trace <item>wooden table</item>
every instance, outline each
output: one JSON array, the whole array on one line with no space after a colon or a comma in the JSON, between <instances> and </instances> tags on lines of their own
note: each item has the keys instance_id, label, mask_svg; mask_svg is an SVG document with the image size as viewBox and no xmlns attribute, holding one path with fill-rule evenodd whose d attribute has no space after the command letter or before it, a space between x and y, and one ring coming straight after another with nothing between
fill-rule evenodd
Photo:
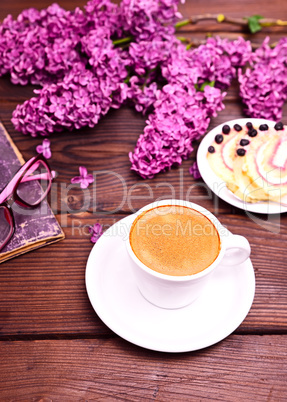
<instances>
[{"instance_id":1,"label":"wooden table","mask_svg":"<svg viewBox=\"0 0 287 402\"><path fill-rule=\"evenodd\" d=\"M252 248L251 256L256 278L256 294L251 310L241 325L228 337L215 345L194 352L171 354L144 349L126 341L110 330L96 314L89 301L85 286L86 261L92 248L87 227L99 221L105 228L159 197L170 196L167 185L160 188L160 182L173 186L177 198L185 198L187 191L195 182L188 171L195 158L195 153L179 167L145 182L131 171L128 156L143 129L145 119L125 106L120 110L112 111L94 128L71 133L67 132L50 136L52 152L51 167L58 172L58 199L52 205L67 235L65 240L6 262L0 266L0 401L75 401L98 400L102 401L123 400L127 401L158 400L162 401L203 400L238 401L243 400L282 401L287 399L287 283L286 258L287 218L285 213L275 219L254 215L267 221L262 225L249 217L245 212L229 205L207 192L203 186L197 187L190 198L215 213L230 231L247 236ZM188 0L180 8L184 17L205 13L222 13L235 17L258 14L287 20L287 3L279 0L269 1L213 1L205 2ZM12 112L17 105L32 96L32 86L22 87L12 85L7 77L0 79L0 118L26 160L35 154L35 148L43 139L25 136L15 130L10 120ZM98 175L94 197L87 211L81 212L83 193L74 189L68 194L60 191L60 184L68 185L72 177L77 175L79 165L85 165L90 172L111 171L118 173L118 177L106 174ZM221 25L206 22L187 28L184 34L190 37L202 39L208 31L232 38L241 34L248 38L248 33L234 25ZM237 87L235 83L228 92L225 110L212 120L210 127L243 115ZM39 8L48 7L50 0L0 0L0 21L10 12L15 18L23 8L33 6ZM253 43L260 43L267 34L274 41L287 34L287 27L266 28L252 37ZM58 4L68 9L86 4L83 0L60 0ZM126 191L134 197L129 205L120 177L126 182ZM144 187L144 182L153 190L150 200ZM61 203L71 211L66 214L59 213Z\"/></svg>"}]
</instances>

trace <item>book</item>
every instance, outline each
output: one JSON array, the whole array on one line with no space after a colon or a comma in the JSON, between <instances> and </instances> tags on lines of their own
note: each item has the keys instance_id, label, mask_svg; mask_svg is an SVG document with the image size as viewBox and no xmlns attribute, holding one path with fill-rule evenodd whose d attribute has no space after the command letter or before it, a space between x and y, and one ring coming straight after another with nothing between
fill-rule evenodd
<instances>
[{"instance_id":1,"label":"book","mask_svg":"<svg viewBox=\"0 0 287 402\"><path fill-rule=\"evenodd\" d=\"M56 218L47 201L43 200L41 204L36 208L30 209L26 208L25 213L21 213L21 208L16 208L15 203L11 205L15 223L15 231L13 237L9 242L0 252L0 263L12 258L16 257L22 254L64 239L64 234ZM0 121L0 192L13 177L16 172L25 162L21 154Z\"/></svg>"}]
</instances>

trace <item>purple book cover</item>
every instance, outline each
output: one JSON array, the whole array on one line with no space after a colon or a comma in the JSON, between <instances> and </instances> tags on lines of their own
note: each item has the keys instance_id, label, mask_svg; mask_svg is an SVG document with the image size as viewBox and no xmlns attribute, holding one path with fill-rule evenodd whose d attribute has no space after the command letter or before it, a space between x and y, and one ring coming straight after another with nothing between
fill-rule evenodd
<instances>
[{"instance_id":1,"label":"purple book cover","mask_svg":"<svg viewBox=\"0 0 287 402\"><path fill-rule=\"evenodd\" d=\"M47 201L44 200L39 207L32 209L18 207L15 203L12 206L15 223L15 233L10 241L0 253L0 263L24 253L52 243L60 240L64 238L64 234L53 213ZM0 192L11 179L24 162L23 158L5 129L0 122Z\"/></svg>"}]
</instances>

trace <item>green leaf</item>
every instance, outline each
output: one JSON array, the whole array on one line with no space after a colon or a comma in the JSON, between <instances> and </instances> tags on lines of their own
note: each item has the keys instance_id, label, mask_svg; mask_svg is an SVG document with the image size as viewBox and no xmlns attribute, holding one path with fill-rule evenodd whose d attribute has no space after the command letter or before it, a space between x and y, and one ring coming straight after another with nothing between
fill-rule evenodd
<instances>
[{"instance_id":1,"label":"green leaf","mask_svg":"<svg viewBox=\"0 0 287 402\"><path fill-rule=\"evenodd\" d=\"M199 88L198 84L195 84L195 87L198 91L203 92L204 92L204 88L207 86L209 86L214 87L215 83L215 81L210 81L212 82L207 81L207 82L202 83L200 87Z\"/></svg>"},{"instance_id":2,"label":"green leaf","mask_svg":"<svg viewBox=\"0 0 287 402\"><path fill-rule=\"evenodd\" d=\"M249 29L252 32L250 33L255 33L261 30L262 28L262 27L259 21L264 18L263 16L259 15L254 15L247 18Z\"/></svg>"}]
</instances>

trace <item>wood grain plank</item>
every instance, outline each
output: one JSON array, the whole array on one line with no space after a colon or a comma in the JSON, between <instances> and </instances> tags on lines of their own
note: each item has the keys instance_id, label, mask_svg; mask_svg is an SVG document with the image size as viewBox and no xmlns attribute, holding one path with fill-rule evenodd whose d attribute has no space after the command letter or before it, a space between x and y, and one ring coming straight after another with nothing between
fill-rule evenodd
<instances>
[{"instance_id":1,"label":"wood grain plank","mask_svg":"<svg viewBox=\"0 0 287 402\"><path fill-rule=\"evenodd\" d=\"M164 354L141 349L119 338L104 341L90 339L82 340L15 342L0 342L0 351L2 360L0 368L0 396L2 400L70 401L75 400L122 401L163 400L176 401L205 400L236 401L240 400L251 401L286 401L287 385L287 368L286 364L287 336L240 336L232 335L221 342L204 350L183 354Z\"/></svg>"},{"instance_id":2,"label":"wood grain plank","mask_svg":"<svg viewBox=\"0 0 287 402\"><path fill-rule=\"evenodd\" d=\"M287 5L279 0L274 0L272 3L267 0L260 0L260 3L256 0L239 0L235 2L233 1L226 2L225 0L209 0L208 3L203 0L195 1L191 0L187 0L180 7L182 14L186 17L191 15L204 14L208 13L213 14L221 13L235 17L239 17L250 16L255 14L259 14L268 17L272 17L280 19L283 19L287 17Z\"/></svg>"}]
</instances>

